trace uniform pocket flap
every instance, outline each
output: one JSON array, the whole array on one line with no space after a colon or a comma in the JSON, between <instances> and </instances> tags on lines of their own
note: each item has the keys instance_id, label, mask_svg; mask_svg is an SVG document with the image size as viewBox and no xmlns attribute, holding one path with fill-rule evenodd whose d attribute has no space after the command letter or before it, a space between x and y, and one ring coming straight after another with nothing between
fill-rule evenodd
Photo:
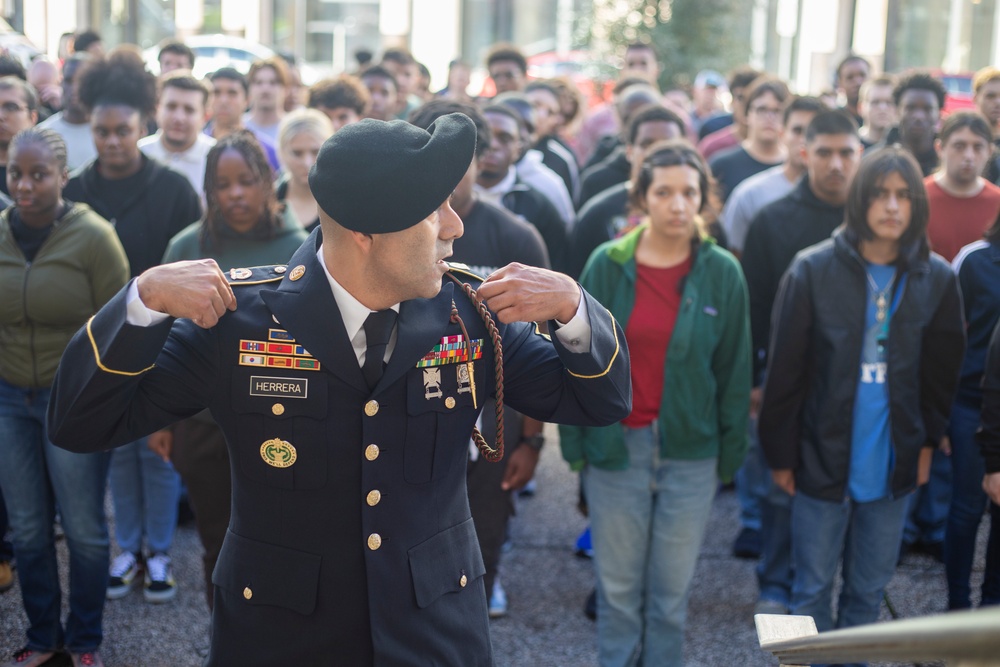
<instances>
[{"instance_id":1,"label":"uniform pocket flap","mask_svg":"<svg viewBox=\"0 0 1000 667\"><path fill-rule=\"evenodd\" d=\"M485 570L472 519L466 521L439 533L408 551L411 573L418 607L425 608L446 593L456 593L474 585L481 585L478 580L484 575Z\"/></svg>"},{"instance_id":2,"label":"uniform pocket flap","mask_svg":"<svg viewBox=\"0 0 1000 667\"><path fill-rule=\"evenodd\" d=\"M283 607L304 615L310 614L315 608L319 578L321 556L277 546L249 539L228 531L216 566L211 577L213 583L232 594L241 597L248 605L266 605Z\"/></svg>"}]
</instances>

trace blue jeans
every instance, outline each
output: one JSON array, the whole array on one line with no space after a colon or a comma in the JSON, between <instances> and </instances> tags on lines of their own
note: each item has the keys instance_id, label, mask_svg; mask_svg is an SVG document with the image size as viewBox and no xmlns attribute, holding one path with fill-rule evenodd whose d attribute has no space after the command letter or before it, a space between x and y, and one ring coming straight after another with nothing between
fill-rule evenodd
<instances>
[{"instance_id":1,"label":"blue jeans","mask_svg":"<svg viewBox=\"0 0 1000 667\"><path fill-rule=\"evenodd\" d=\"M986 567L982 589L982 604L1000 604L1000 507L991 503L982 488L982 480L985 473L984 462L974 438L980 419L979 410L956 402L953 406L949 428L952 451L951 459L953 475L952 499L945 536L944 549L945 565L948 588L948 609L962 609L971 607L970 594L970 581L978 528L988 504L991 510L990 538L987 545Z\"/></svg>"},{"instance_id":2,"label":"blue jeans","mask_svg":"<svg viewBox=\"0 0 1000 667\"><path fill-rule=\"evenodd\" d=\"M9 526L8 516L5 502L2 493L2 488L0 488L0 562L10 562L13 558L13 548L10 542L5 539Z\"/></svg>"},{"instance_id":3,"label":"blue jeans","mask_svg":"<svg viewBox=\"0 0 1000 667\"><path fill-rule=\"evenodd\" d=\"M24 609L28 618L27 646L38 651L51 651L63 646L74 653L97 649L102 641L102 619L109 564L109 539L103 504L109 457L108 453L76 454L56 447L49 442L46 430L46 410L49 397L49 389L32 390L16 387L0 380L0 481L7 503ZM60 622L61 600L53 526L57 502L70 556L69 613L64 629Z\"/></svg>"},{"instance_id":4,"label":"blue jeans","mask_svg":"<svg viewBox=\"0 0 1000 667\"><path fill-rule=\"evenodd\" d=\"M660 459L659 440L652 427L633 429L624 428L630 466L625 470L613 471L587 467L582 476L588 501L597 577L598 608L597 623L599 664L603 667L639 665L672 667L683 665L683 639L689 589L717 484L717 459L691 460Z\"/></svg>"},{"instance_id":5,"label":"blue jeans","mask_svg":"<svg viewBox=\"0 0 1000 667\"><path fill-rule=\"evenodd\" d=\"M762 530L762 506L772 485L770 471L760 446L756 418L751 418L748 423L749 448L742 464L735 476L735 484L740 507L740 522L742 527L758 531Z\"/></svg>"},{"instance_id":6,"label":"blue jeans","mask_svg":"<svg viewBox=\"0 0 1000 667\"><path fill-rule=\"evenodd\" d=\"M177 522L177 511L180 494L180 478L170 463L165 462L148 448L146 437L116 449L112 453L109 478L115 515L115 537L121 551L141 552L143 534L150 553L167 553L171 545Z\"/></svg>"},{"instance_id":7,"label":"blue jeans","mask_svg":"<svg viewBox=\"0 0 1000 667\"><path fill-rule=\"evenodd\" d=\"M952 489L952 464L951 457L945 455L938 449L934 449L929 481L910 496L909 505L902 543L908 545L921 541L926 544L941 544L944 540Z\"/></svg>"},{"instance_id":8,"label":"blue jeans","mask_svg":"<svg viewBox=\"0 0 1000 667\"><path fill-rule=\"evenodd\" d=\"M795 571L792 595L791 614L813 616L819 632L871 623L877 621L884 590L895 570L908 501L908 497L888 498L866 503L858 503L848 499L841 502L818 500L798 491L792 500L792 540ZM836 622L832 614L832 593L837 567L842 560L843 586L839 598Z\"/></svg>"},{"instance_id":9,"label":"blue jeans","mask_svg":"<svg viewBox=\"0 0 1000 667\"><path fill-rule=\"evenodd\" d=\"M768 492L761 500L761 557L756 569L759 589L759 598L780 603L786 606L790 605L794 573L792 555L791 509L792 497L770 481Z\"/></svg>"}]
</instances>

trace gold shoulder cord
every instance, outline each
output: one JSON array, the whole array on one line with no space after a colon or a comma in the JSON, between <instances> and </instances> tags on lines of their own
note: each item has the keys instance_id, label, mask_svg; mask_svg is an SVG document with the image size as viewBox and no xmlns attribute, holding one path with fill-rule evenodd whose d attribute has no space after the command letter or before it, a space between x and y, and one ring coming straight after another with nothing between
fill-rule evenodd
<instances>
[{"instance_id":1,"label":"gold shoulder cord","mask_svg":"<svg viewBox=\"0 0 1000 667\"><path fill-rule=\"evenodd\" d=\"M503 353L500 335L486 305L469 283L462 282L449 272L447 276L460 287L475 306L487 329L492 343L495 357L496 399L495 413L496 417L496 447L491 448L477 427L473 429L472 438L483 457L491 462L499 462L504 457L503 380ZM453 300L452 304L451 321L458 324L461 328L469 356L468 367L474 405L476 401L476 392L472 356L471 339Z\"/></svg>"}]
</instances>

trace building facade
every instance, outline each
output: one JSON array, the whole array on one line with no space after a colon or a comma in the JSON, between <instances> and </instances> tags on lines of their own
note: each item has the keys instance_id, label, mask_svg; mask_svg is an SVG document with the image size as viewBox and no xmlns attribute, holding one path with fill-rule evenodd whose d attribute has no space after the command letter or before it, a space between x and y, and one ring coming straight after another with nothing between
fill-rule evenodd
<instances>
[{"instance_id":1,"label":"building facade","mask_svg":"<svg viewBox=\"0 0 1000 667\"><path fill-rule=\"evenodd\" d=\"M0 0L4 18L52 57L61 57L62 36L88 26L99 30L108 46L129 42L147 48L167 37L217 32L240 36L294 54L298 59L333 73L354 68L353 52L362 47L377 53L389 46L406 46L431 69L435 88L443 85L448 62L457 57L479 66L489 45L500 40L517 43L529 54L553 50L563 52L587 44L587 35L575 31L580 19L591 14L595 0ZM850 51L869 57L877 70L898 71L915 66L951 72L973 71L988 64L1000 65L1000 0L752 0L749 63L790 80L799 92L818 92L832 86L834 65Z\"/></svg>"}]
</instances>

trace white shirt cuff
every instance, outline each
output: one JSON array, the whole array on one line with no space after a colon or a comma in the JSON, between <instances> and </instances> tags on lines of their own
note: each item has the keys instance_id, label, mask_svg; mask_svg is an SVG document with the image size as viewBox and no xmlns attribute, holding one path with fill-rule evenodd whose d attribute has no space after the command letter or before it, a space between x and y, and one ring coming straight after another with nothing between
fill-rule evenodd
<instances>
[{"instance_id":1,"label":"white shirt cuff","mask_svg":"<svg viewBox=\"0 0 1000 667\"><path fill-rule=\"evenodd\" d=\"M129 286L126 298L127 313L126 322L130 325L141 327L148 327L153 326L162 322L169 318L167 314L152 310L146 307L139 296L136 280L132 280Z\"/></svg>"},{"instance_id":2,"label":"white shirt cuff","mask_svg":"<svg viewBox=\"0 0 1000 667\"><path fill-rule=\"evenodd\" d=\"M556 324L560 327L554 333L566 349L574 353L589 353L592 333L587 303L581 291L581 299L576 314L568 323L564 324L556 320Z\"/></svg>"}]
</instances>

